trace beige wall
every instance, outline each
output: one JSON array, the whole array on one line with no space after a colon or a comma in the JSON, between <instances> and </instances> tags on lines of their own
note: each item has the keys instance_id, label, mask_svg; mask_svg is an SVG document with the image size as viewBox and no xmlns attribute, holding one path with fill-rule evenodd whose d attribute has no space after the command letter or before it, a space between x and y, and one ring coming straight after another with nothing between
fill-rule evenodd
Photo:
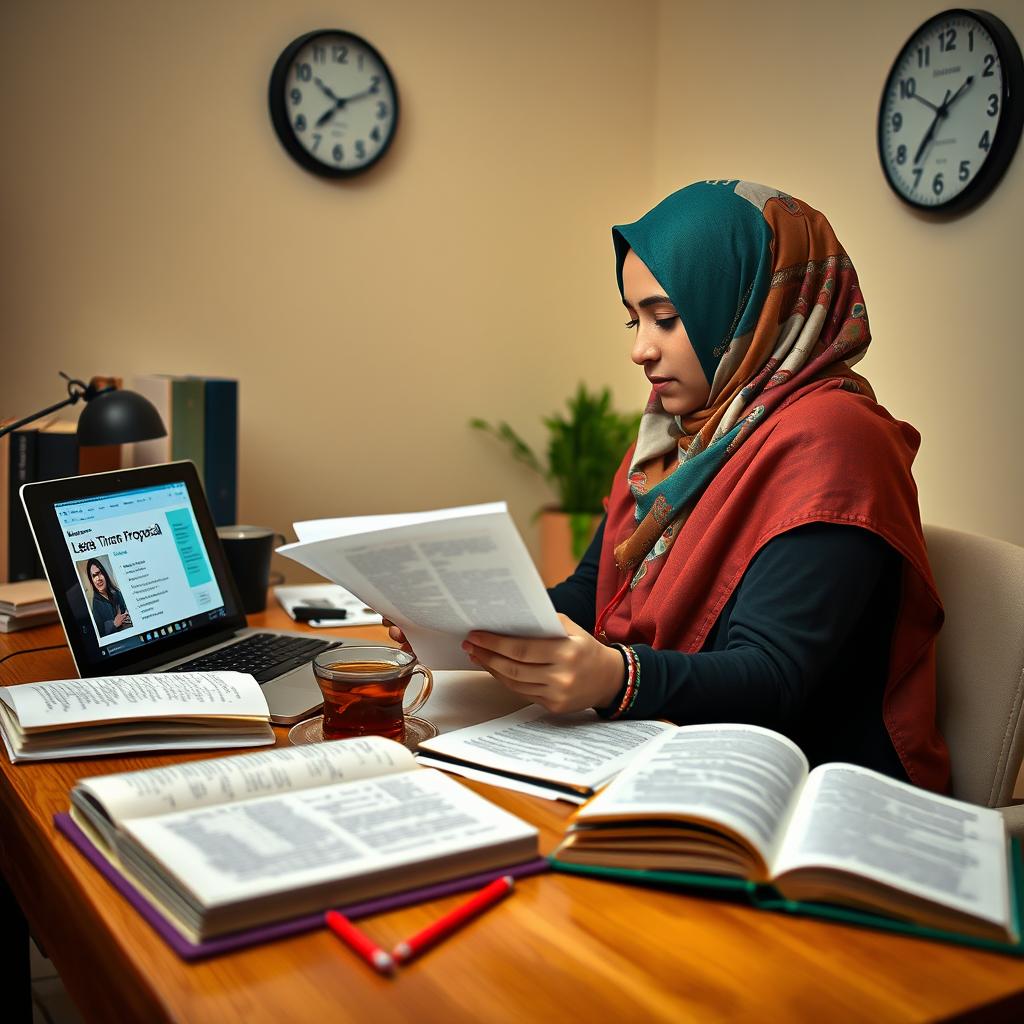
<instances>
[{"instance_id":1,"label":"beige wall","mask_svg":"<svg viewBox=\"0 0 1024 1024\"><path fill-rule=\"evenodd\" d=\"M945 7L925 0L864 0L857 4L820 5L790 0L772 2L681 3L664 0L660 6L654 200L695 179L742 177L782 188L826 213L857 267L874 335L869 353L856 369L870 378L883 405L921 430L923 440L915 469L924 520L1024 542L1024 460L1019 452L1024 425L1020 392L1024 371L1024 340L1014 308L1020 304L1021 231L1024 226L1024 150L1018 152L1000 186L984 204L956 221L940 223L911 211L889 190L879 164L875 139L877 112L884 81L899 49L919 24ZM1002 18L1024 44L1024 7L1019 0L990 0L981 6Z\"/></svg>"},{"instance_id":2,"label":"beige wall","mask_svg":"<svg viewBox=\"0 0 1024 1024\"><path fill-rule=\"evenodd\" d=\"M158 372L237 375L242 381L241 517L284 528L297 519L508 499L523 532L550 491L487 438L466 427L471 415L509 419L533 442L544 442L540 417L560 407L579 379L614 386L623 405L636 406L645 395L636 376L623 373L626 336L614 281L609 225L638 210L651 188L654 69L648 54L621 44L622 2L351 0L343 6L304 0L65 2L14 0L0 11L6 151L2 169L4 264L0 294L5 354L0 413L25 412L59 398L58 368L77 374ZM299 33L324 26L349 28L378 46L396 77L403 109L395 146L371 174L342 184L318 179L293 163L274 137L266 107L267 78L280 50ZM655 5L630 2L630 13L653 21Z\"/></svg>"},{"instance_id":3,"label":"beige wall","mask_svg":"<svg viewBox=\"0 0 1024 1024\"><path fill-rule=\"evenodd\" d=\"M876 340L862 367L889 408L925 434L917 468L925 519L1024 541L1024 470L1012 447L1022 434L1017 389L1024 359L1010 316L1024 188L1024 157L1019 155L991 201L959 221L939 225L912 214L887 190L874 149L875 116L885 74L905 36L938 7L913 0L842 5L519 0L516 4L465 0L354 0L344 5L256 0L96 2L12 0L0 9L7 142L2 167L4 270L0 284L4 355L0 414L28 411L58 397L57 368L77 373L185 372L236 375L242 380L241 516L280 528L307 516L399 510L507 498L524 533L548 490L465 424L473 414L510 419L534 443L544 440L540 417L559 407L579 379L612 386L622 407L642 403L641 377L630 364L611 264L608 225L637 216L672 189L696 178L741 176L778 185L826 211L858 265ZM322 25L350 28L379 46L395 73L404 109L398 138L387 159L365 178L338 184L306 174L279 148L266 115L266 82L277 53L297 34ZM1024 39L1020 3L995 0L989 4Z\"/></svg>"}]
</instances>

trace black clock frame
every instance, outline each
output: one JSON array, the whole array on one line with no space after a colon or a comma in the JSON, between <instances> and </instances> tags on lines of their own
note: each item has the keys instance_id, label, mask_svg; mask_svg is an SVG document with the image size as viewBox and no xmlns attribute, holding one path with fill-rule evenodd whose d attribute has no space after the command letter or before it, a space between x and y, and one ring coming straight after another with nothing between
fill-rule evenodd
<instances>
[{"instance_id":1,"label":"black clock frame","mask_svg":"<svg viewBox=\"0 0 1024 1024\"><path fill-rule=\"evenodd\" d=\"M397 131L400 113L398 90L390 68L378 50L366 40L350 31L342 29L320 29L303 34L287 45L278 58L271 73L268 96L270 116L277 137L288 154L305 169L324 177L332 178L351 177L365 172L375 165L389 149ZM287 78L296 55L310 42L321 36L343 36L364 48L378 61L390 85L394 110L390 133L371 160L357 168L332 167L314 158L298 140L287 114Z\"/></svg>"},{"instance_id":2,"label":"black clock frame","mask_svg":"<svg viewBox=\"0 0 1024 1024\"><path fill-rule=\"evenodd\" d=\"M991 193L1004 175L1015 154L1024 125L1024 57L1014 35L1001 19L988 12L975 9L952 8L939 13L917 27L900 48L885 83L880 102L877 123L877 151L887 183L902 201L916 210L936 214L961 213L978 204ZM1000 103L1003 112L990 150L979 172L963 191L945 203L925 204L917 202L904 195L890 174L885 158L883 129L886 100L895 77L900 60L910 43L935 22L945 20L954 16L967 16L979 21L990 34L995 44L1003 77Z\"/></svg>"}]
</instances>

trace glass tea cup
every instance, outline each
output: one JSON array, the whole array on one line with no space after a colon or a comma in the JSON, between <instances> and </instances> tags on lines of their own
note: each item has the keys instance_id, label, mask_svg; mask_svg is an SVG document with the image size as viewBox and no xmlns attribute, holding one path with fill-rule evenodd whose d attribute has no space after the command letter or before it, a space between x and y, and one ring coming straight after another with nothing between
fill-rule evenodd
<instances>
[{"instance_id":1,"label":"glass tea cup","mask_svg":"<svg viewBox=\"0 0 1024 1024\"><path fill-rule=\"evenodd\" d=\"M406 717L414 714L426 703L432 688L432 674L410 653L397 648L379 645L341 647L321 652L313 659L313 669L323 696L323 735L326 740L378 735L404 743ZM419 692L410 704L404 705L405 691L415 674L423 676Z\"/></svg>"}]
</instances>

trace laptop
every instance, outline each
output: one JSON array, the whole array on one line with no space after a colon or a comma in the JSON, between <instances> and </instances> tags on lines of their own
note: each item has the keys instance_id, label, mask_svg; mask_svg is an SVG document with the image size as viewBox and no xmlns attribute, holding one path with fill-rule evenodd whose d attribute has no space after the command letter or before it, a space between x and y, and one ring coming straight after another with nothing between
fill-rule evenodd
<instances>
[{"instance_id":1,"label":"laptop","mask_svg":"<svg viewBox=\"0 0 1024 1024\"><path fill-rule=\"evenodd\" d=\"M332 647L368 641L317 638L297 631L256 630L249 627L195 467L189 460L22 485L21 497L79 675L87 677L169 671L236 670L250 672L262 686L274 723L291 724L322 708L322 698L310 665L315 654Z\"/></svg>"}]
</instances>

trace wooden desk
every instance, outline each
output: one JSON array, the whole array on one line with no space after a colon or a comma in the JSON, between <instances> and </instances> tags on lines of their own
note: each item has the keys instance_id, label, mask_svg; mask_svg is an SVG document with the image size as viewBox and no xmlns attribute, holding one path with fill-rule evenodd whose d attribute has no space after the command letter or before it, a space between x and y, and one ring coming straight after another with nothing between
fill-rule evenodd
<instances>
[{"instance_id":1,"label":"wooden desk","mask_svg":"<svg viewBox=\"0 0 1024 1024\"><path fill-rule=\"evenodd\" d=\"M173 760L155 756L12 766L4 760L0 790L1 866L31 925L86 1019L100 1021L275 1022L508 1021L672 1021L711 1020L890 1021L947 1019L1024 1020L1024 963L1011 958L865 930L785 917L709 900L552 874L522 881L513 896L388 981L374 974L325 930L192 965L180 961L152 930L53 827L53 813L67 808L70 785L84 775L153 767ZM545 853L554 846L570 807L474 783L473 788L541 827ZM458 897L371 918L364 927L385 948L423 926ZM17 657L0 666L0 683L22 682L73 675L67 649ZM0 653L62 641L60 628L55 626L0 636ZM279 628L293 625L277 607L251 619L252 625ZM384 638L383 629L347 631Z\"/></svg>"}]
</instances>

